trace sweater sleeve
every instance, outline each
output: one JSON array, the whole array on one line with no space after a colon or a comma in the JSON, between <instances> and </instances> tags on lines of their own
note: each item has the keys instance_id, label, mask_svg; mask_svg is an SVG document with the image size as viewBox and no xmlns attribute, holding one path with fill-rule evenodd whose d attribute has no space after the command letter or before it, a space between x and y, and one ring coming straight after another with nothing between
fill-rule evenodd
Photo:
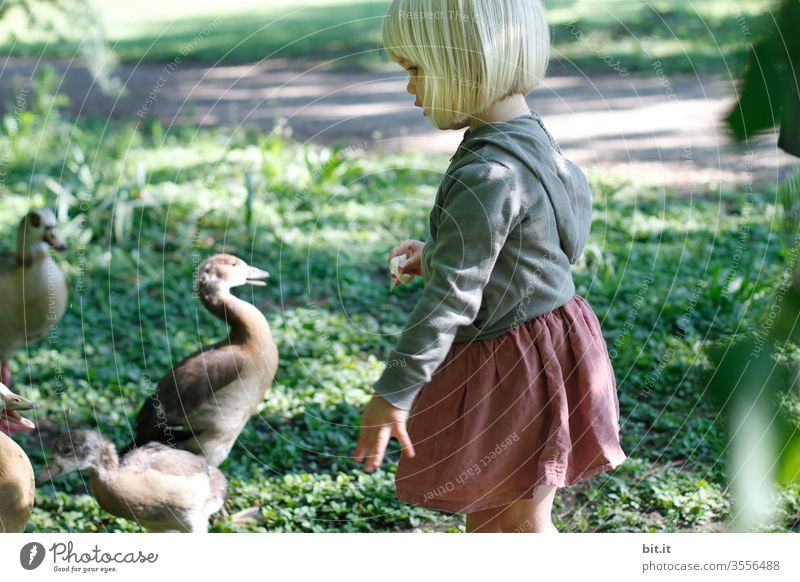
<instances>
[{"instance_id":1,"label":"sweater sleeve","mask_svg":"<svg viewBox=\"0 0 800 582\"><path fill-rule=\"evenodd\" d=\"M430 379L449 352L458 328L473 323L480 309L484 288L492 272L498 256L512 227L520 214L521 194L517 181L509 168L497 162L475 161L459 167L450 174L454 180L442 200L441 215L434 241L423 254L429 261L429 268L424 271L427 277L422 296L414 308L381 376L374 386L376 393L398 408L409 410L415 396Z\"/></svg>"},{"instance_id":2,"label":"sweater sleeve","mask_svg":"<svg viewBox=\"0 0 800 582\"><path fill-rule=\"evenodd\" d=\"M429 262L430 258L429 254L433 247L434 247L432 238L429 237L426 242L422 250L421 255L421 271L423 280L426 284L430 279L430 264Z\"/></svg>"}]
</instances>

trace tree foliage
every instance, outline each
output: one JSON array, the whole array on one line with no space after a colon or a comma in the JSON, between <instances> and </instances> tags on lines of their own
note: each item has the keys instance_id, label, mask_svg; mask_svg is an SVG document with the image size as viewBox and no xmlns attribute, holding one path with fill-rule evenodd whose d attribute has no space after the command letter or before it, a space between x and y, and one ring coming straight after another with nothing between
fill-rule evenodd
<instances>
[{"instance_id":1,"label":"tree foliage","mask_svg":"<svg viewBox=\"0 0 800 582\"><path fill-rule=\"evenodd\" d=\"M728 116L727 121L736 139L743 142L757 133L780 126L779 147L792 155L800 156L800 62L800 37L797 33L797 27L800 22L800 0L783 0L768 29L760 40L753 45L738 101Z\"/></svg>"},{"instance_id":2,"label":"tree foliage","mask_svg":"<svg viewBox=\"0 0 800 582\"><path fill-rule=\"evenodd\" d=\"M83 31L78 51L88 68L95 81L104 93L117 96L122 92L122 84L119 79L113 76L113 72L117 65L117 58L106 42L104 28L98 17L92 0L0 0L0 21L16 12L24 17L30 27L40 29L50 34L51 42L74 35L76 31Z\"/></svg>"}]
</instances>

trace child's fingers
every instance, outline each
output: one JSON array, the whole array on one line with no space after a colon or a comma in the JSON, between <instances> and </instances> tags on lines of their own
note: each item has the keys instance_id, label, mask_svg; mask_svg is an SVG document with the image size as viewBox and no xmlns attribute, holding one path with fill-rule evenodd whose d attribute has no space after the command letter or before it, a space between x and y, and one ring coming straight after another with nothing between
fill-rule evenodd
<instances>
[{"instance_id":1,"label":"child's fingers","mask_svg":"<svg viewBox=\"0 0 800 582\"><path fill-rule=\"evenodd\" d=\"M404 255L404 254L408 255L409 253L407 249L407 243L401 243L393 248L390 252L387 259L387 264L390 264L392 259L393 259L397 256Z\"/></svg>"},{"instance_id":2,"label":"child's fingers","mask_svg":"<svg viewBox=\"0 0 800 582\"><path fill-rule=\"evenodd\" d=\"M394 435L398 440L403 448L406 455L411 458L415 457L415 453L413 445L405 427L405 423L399 423L399 422L394 425Z\"/></svg>"},{"instance_id":3,"label":"child's fingers","mask_svg":"<svg viewBox=\"0 0 800 582\"><path fill-rule=\"evenodd\" d=\"M421 275L421 269L412 265L408 265L404 267L402 265L399 269L399 273L402 275L412 275L417 276Z\"/></svg>"},{"instance_id":4,"label":"child's fingers","mask_svg":"<svg viewBox=\"0 0 800 582\"><path fill-rule=\"evenodd\" d=\"M380 427L362 424L357 441L356 449L354 455L354 460L359 463L364 462L369 460L369 456L368 452L376 438Z\"/></svg>"},{"instance_id":5,"label":"child's fingers","mask_svg":"<svg viewBox=\"0 0 800 582\"><path fill-rule=\"evenodd\" d=\"M405 274L416 269L419 264L419 260L417 260L412 257L412 258L407 259L398 265L398 270L401 274Z\"/></svg>"},{"instance_id":6,"label":"child's fingers","mask_svg":"<svg viewBox=\"0 0 800 582\"><path fill-rule=\"evenodd\" d=\"M420 270L422 251L422 247L409 249L408 258L399 265L399 269L401 273L406 273L417 274L416 271Z\"/></svg>"},{"instance_id":7,"label":"child's fingers","mask_svg":"<svg viewBox=\"0 0 800 582\"><path fill-rule=\"evenodd\" d=\"M356 462L360 463L363 461L365 453L367 448L366 443L365 429L362 427L360 431L358 436L356 448L353 457Z\"/></svg>"},{"instance_id":8,"label":"child's fingers","mask_svg":"<svg viewBox=\"0 0 800 582\"><path fill-rule=\"evenodd\" d=\"M368 473L379 467L382 463L384 454L391 436L391 429L387 426L383 426L373 436L374 439L371 444L365 465L365 469Z\"/></svg>"},{"instance_id":9,"label":"child's fingers","mask_svg":"<svg viewBox=\"0 0 800 582\"><path fill-rule=\"evenodd\" d=\"M420 242L409 239L403 241L394 247L390 254L391 254L392 258L394 256L405 254L410 256L416 252Z\"/></svg>"}]
</instances>

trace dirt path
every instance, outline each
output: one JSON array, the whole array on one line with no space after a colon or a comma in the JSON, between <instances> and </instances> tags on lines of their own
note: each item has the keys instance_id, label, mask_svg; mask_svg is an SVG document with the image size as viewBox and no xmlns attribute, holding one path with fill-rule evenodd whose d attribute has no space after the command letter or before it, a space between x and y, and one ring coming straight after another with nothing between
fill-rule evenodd
<instances>
[{"instance_id":1,"label":"dirt path","mask_svg":"<svg viewBox=\"0 0 800 582\"><path fill-rule=\"evenodd\" d=\"M156 115L165 125L190 121L205 125L254 125L269 131L278 119L285 118L296 139L324 143L346 140L361 147L401 151L418 150L438 154L453 153L464 132L436 131L412 104L413 99L405 92L404 72L391 65L374 71L336 72L323 65L271 61L245 65L213 67L182 63L123 65L117 75L126 82L129 94L115 101L91 87L91 79L83 67L56 62L57 68L64 74L63 89L72 96L71 112L78 115L138 119L137 115ZM566 154L586 169L629 176L639 184L665 184L686 193L705 191L709 185L739 183L774 184L797 160L776 149L776 137L769 134L745 150L730 146L719 119L733 102L734 81L718 76L671 76L665 71L651 77L614 74L589 77L555 71L529 98L530 105L539 112ZM5 103L14 100L11 87L26 83L37 65L36 61L20 59L0 60L0 97Z\"/></svg>"}]
</instances>

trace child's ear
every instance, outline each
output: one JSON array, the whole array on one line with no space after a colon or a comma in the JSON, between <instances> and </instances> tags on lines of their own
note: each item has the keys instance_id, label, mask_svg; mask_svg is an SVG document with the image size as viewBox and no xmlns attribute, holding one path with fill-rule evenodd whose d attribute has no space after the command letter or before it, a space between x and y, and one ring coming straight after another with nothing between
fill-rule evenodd
<instances>
[{"instance_id":1,"label":"child's ear","mask_svg":"<svg viewBox=\"0 0 800 582\"><path fill-rule=\"evenodd\" d=\"M34 211L35 212L31 212L29 216L29 220L31 224L34 228L38 228L41 224L41 217L38 213Z\"/></svg>"}]
</instances>

